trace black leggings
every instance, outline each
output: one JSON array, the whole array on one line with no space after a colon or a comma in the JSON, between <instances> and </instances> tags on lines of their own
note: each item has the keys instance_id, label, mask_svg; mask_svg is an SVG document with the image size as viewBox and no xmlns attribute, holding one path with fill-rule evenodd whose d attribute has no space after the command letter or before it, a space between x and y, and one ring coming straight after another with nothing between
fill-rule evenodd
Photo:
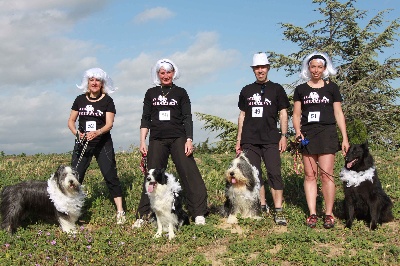
<instances>
[{"instance_id":1,"label":"black leggings","mask_svg":"<svg viewBox=\"0 0 400 266\"><path fill-rule=\"evenodd\" d=\"M88 145L86 151L83 156L77 167L76 166L80 157L76 152L78 147L75 145L72 157L71 165L76 168L79 175L79 181L82 185L85 175L86 171L90 165L93 155L96 159L107 186L110 193L113 198L122 197L122 190L120 181L117 174L117 170L115 156L112 139L111 138L107 138L101 140L97 145L93 147Z\"/></svg>"},{"instance_id":2,"label":"black leggings","mask_svg":"<svg viewBox=\"0 0 400 266\"><path fill-rule=\"evenodd\" d=\"M167 168L168 159L170 154L176 167L181 184L182 184L188 210L192 217L207 215L207 193L205 185L193 156L186 157L184 149L187 138L171 138L173 139L151 140L149 144L148 152L147 156L148 170L156 168ZM144 177L144 181L142 189L142 193L136 216L140 218L151 213L150 202L145 187L146 177Z\"/></svg>"}]
</instances>

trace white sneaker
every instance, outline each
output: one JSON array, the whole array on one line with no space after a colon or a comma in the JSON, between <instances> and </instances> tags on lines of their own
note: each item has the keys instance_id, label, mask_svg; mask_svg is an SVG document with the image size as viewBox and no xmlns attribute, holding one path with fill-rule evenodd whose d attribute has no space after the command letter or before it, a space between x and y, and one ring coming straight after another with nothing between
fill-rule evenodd
<instances>
[{"instance_id":1,"label":"white sneaker","mask_svg":"<svg viewBox=\"0 0 400 266\"><path fill-rule=\"evenodd\" d=\"M138 218L132 226L132 228L139 228L143 225L145 221L144 220L139 218L139 220Z\"/></svg>"},{"instance_id":2,"label":"white sneaker","mask_svg":"<svg viewBox=\"0 0 400 266\"><path fill-rule=\"evenodd\" d=\"M125 212L123 211L118 211L117 214L117 224L124 224L126 221Z\"/></svg>"},{"instance_id":3,"label":"white sneaker","mask_svg":"<svg viewBox=\"0 0 400 266\"><path fill-rule=\"evenodd\" d=\"M205 225L206 223L204 216L197 216L195 219L195 224L198 225Z\"/></svg>"}]
</instances>

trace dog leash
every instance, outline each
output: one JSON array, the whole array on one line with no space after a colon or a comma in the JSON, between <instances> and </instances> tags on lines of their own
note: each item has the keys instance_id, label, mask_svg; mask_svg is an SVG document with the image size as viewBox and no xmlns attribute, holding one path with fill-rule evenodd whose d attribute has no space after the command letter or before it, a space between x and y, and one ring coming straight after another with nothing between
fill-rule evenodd
<instances>
[{"instance_id":1,"label":"dog leash","mask_svg":"<svg viewBox=\"0 0 400 266\"><path fill-rule=\"evenodd\" d=\"M80 156L76 165L75 168L77 168L80 162L81 161L86 150L89 142L86 137L86 133L85 131L83 138L82 136L82 140L79 136L79 129L76 134L76 144L77 142L78 146L82 146L83 141L84 142L82 150L80 152Z\"/></svg>"},{"instance_id":2,"label":"dog leash","mask_svg":"<svg viewBox=\"0 0 400 266\"><path fill-rule=\"evenodd\" d=\"M142 154L142 158L141 161L140 166L139 166L142 173L143 173L146 177L148 173L147 164L147 156L146 154Z\"/></svg>"}]
</instances>

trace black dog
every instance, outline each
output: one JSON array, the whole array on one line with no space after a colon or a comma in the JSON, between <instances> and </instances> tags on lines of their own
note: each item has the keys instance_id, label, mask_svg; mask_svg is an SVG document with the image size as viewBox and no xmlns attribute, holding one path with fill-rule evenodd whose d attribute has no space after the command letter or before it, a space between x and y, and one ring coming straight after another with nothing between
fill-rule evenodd
<instances>
[{"instance_id":1,"label":"black dog","mask_svg":"<svg viewBox=\"0 0 400 266\"><path fill-rule=\"evenodd\" d=\"M343 182L345 197L345 205L346 227L351 228L354 218L365 221L370 224L370 228L375 231L378 223L389 222L394 218L391 210L393 205L390 199L383 190L375 168L373 158L369 151L367 144L366 144L352 145L346 155L345 160L345 165L340 174L340 177Z\"/></svg>"}]
</instances>

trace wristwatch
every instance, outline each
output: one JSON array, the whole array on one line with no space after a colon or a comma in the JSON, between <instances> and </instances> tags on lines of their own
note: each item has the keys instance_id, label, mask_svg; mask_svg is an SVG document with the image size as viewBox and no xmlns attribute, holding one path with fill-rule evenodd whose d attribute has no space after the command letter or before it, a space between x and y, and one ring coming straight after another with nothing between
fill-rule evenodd
<instances>
[{"instance_id":1,"label":"wristwatch","mask_svg":"<svg viewBox=\"0 0 400 266\"><path fill-rule=\"evenodd\" d=\"M283 136L287 138L289 137L289 134L287 133L283 134L280 135Z\"/></svg>"}]
</instances>

